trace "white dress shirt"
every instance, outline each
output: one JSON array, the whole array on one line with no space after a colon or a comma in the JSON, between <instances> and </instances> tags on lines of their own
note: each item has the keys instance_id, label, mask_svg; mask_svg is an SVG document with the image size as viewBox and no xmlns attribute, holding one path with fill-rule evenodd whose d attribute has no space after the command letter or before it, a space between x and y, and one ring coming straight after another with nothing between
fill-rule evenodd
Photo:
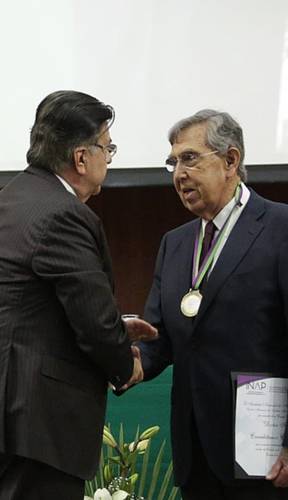
<instances>
[{"instance_id":1,"label":"white dress shirt","mask_svg":"<svg viewBox=\"0 0 288 500\"><path fill-rule=\"evenodd\" d=\"M235 197L227 204L225 206L216 216L213 220L213 223L216 225L215 236L216 237L226 221L232 210L232 214L226 227L220 244L215 255L211 266L209 270L208 275L210 274L217 261L230 234L233 228L241 214L246 205L248 201L250 196L250 192L243 182L241 183L242 191L240 202L236 207L235 204ZM202 218L202 230L204 236L205 227L208 221Z\"/></svg>"}]
</instances>

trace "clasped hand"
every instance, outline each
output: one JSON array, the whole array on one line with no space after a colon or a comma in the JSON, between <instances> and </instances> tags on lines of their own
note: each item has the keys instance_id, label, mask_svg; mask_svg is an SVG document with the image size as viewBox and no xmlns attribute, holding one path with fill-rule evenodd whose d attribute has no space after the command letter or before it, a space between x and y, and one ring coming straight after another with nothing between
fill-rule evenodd
<instances>
[{"instance_id":1,"label":"clasped hand","mask_svg":"<svg viewBox=\"0 0 288 500\"><path fill-rule=\"evenodd\" d=\"M129 338L132 342L137 341L150 341L154 340L158 337L158 333L157 329L147 322L139 318L132 318L125 321L126 328ZM142 381L144 376L142 367L140 349L136 346L132 345L131 348L133 354L134 360L134 367L132 376L128 382L123 386L122 386L121 390L126 390L131 386L136 384Z\"/></svg>"},{"instance_id":2,"label":"clasped hand","mask_svg":"<svg viewBox=\"0 0 288 500\"><path fill-rule=\"evenodd\" d=\"M125 385L121 387L121 390L126 390L131 386L136 384L142 381L144 376L143 371L141 360L141 356L140 351L138 347L132 345L131 348L134 360L134 366L133 373L130 379Z\"/></svg>"},{"instance_id":3,"label":"clasped hand","mask_svg":"<svg viewBox=\"0 0 288 500\"><path fill-rule=\"evenodd\" d=\"M155 340L158 336L158 330L149 323L142 319L138 318L132 318L125 321L125 325L129 338L132 342L137 341L150 341Z\"/></svg>"}]
</instances>

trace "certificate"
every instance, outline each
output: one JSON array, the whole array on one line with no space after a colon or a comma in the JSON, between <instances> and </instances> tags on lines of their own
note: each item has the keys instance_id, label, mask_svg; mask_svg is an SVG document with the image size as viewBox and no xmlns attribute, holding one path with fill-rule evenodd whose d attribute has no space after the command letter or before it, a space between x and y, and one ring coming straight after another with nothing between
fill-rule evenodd
<instances>
[{"instance_id":1,"label":"certificate","mask_svg":"<svg viewBox=\"0 0 288 500\"><path fill-rule=\"evenodd\" d=\"M282 447L282 443L287 417L287 401L288 379L279 377L269 374L232 373L232 377L234 381L235 395L235 456L234 469L236 478L262 477L266 475L276 460Z\"/></svg>"}]
</instances>

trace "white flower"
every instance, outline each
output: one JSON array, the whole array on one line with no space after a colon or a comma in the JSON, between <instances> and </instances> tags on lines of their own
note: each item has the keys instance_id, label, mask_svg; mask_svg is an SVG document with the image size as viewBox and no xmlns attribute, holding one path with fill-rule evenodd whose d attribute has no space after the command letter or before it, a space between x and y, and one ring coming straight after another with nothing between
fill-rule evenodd
<instances>
[{"instance_id":1,"label":"white flower","mask_svg":"<svg viewBox=\"0 0 288 500\"><path fill-rule=\"evenodd\" d=\"M92 497L85 496L83 500L124 500L128 497L128 493L122 490L119 490L112 494L112 497L109 492L106 488L100 489L101 488L97 489L94 495L94 499L90 498Z\"/></svg>"},{"instance_id":2,"label":"white flower","mask_svg":"<svg viewBox=\"0 0 288 500\"><path fill-rule=\"evenodd\" d=\"M112 494L112 500L124 500L128 497L128 493L122 490L119 490Z\"/></svg>"},{"instance_id":3,"label":"white flower","mask_svg":"<svg viewBox=\"0 0 288 500\"><path fill-rule=\"evenodd\" d=\"M117 447L117 443L115 439L107 426L104 426L103 431L103 443L104 443L114 448Z\"/></svg>"},{"instance_id":4,"label":"white flower","mask_svg":"<svg viewBox=\"0 0 288 500\"><path fill-rule=\"evenodd\" d=\"M149 441L149 439L144 439L146 440L139 441L137 445L137 450L140 452L144 452L146 449L148 445ZM134 450L135 442L131 442L129 445L129 451L132 452Z\"/></svg>"},{"instance_id":5,"label":"white flower","mask_svg":"<svg viewBox=\"0 0 288 500\"><path fill-rule=\"evenodd\" d=\"M94 495L94 500L112 500L112 498L109 492L106 488L100 489L101 488L97 489Z\"/></svg>"}]
</instances>

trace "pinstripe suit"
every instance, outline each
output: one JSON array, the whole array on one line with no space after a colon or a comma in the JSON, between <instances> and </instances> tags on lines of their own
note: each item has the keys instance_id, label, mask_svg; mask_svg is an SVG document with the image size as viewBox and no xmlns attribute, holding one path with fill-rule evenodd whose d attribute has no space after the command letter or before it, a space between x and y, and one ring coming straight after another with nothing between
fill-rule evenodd
<instances>
[{"instance_id":1,"label":"pinstripe suit","mask_svg":"<svg viewBox=\"0 0 288 500\"><path fill-rule=\"evenodd\" d=\"M30 166L3 189L0 195L0 447L0 453L26 457L49 465L66 473L84 479L92 477L96 470L101 445L106 403L107 383L109 379L118 389L132 376L133 362L129 342L113 297L110 257L100 220L87 206L66 190L53 173Z\"/></svg>"}]
</instances>

